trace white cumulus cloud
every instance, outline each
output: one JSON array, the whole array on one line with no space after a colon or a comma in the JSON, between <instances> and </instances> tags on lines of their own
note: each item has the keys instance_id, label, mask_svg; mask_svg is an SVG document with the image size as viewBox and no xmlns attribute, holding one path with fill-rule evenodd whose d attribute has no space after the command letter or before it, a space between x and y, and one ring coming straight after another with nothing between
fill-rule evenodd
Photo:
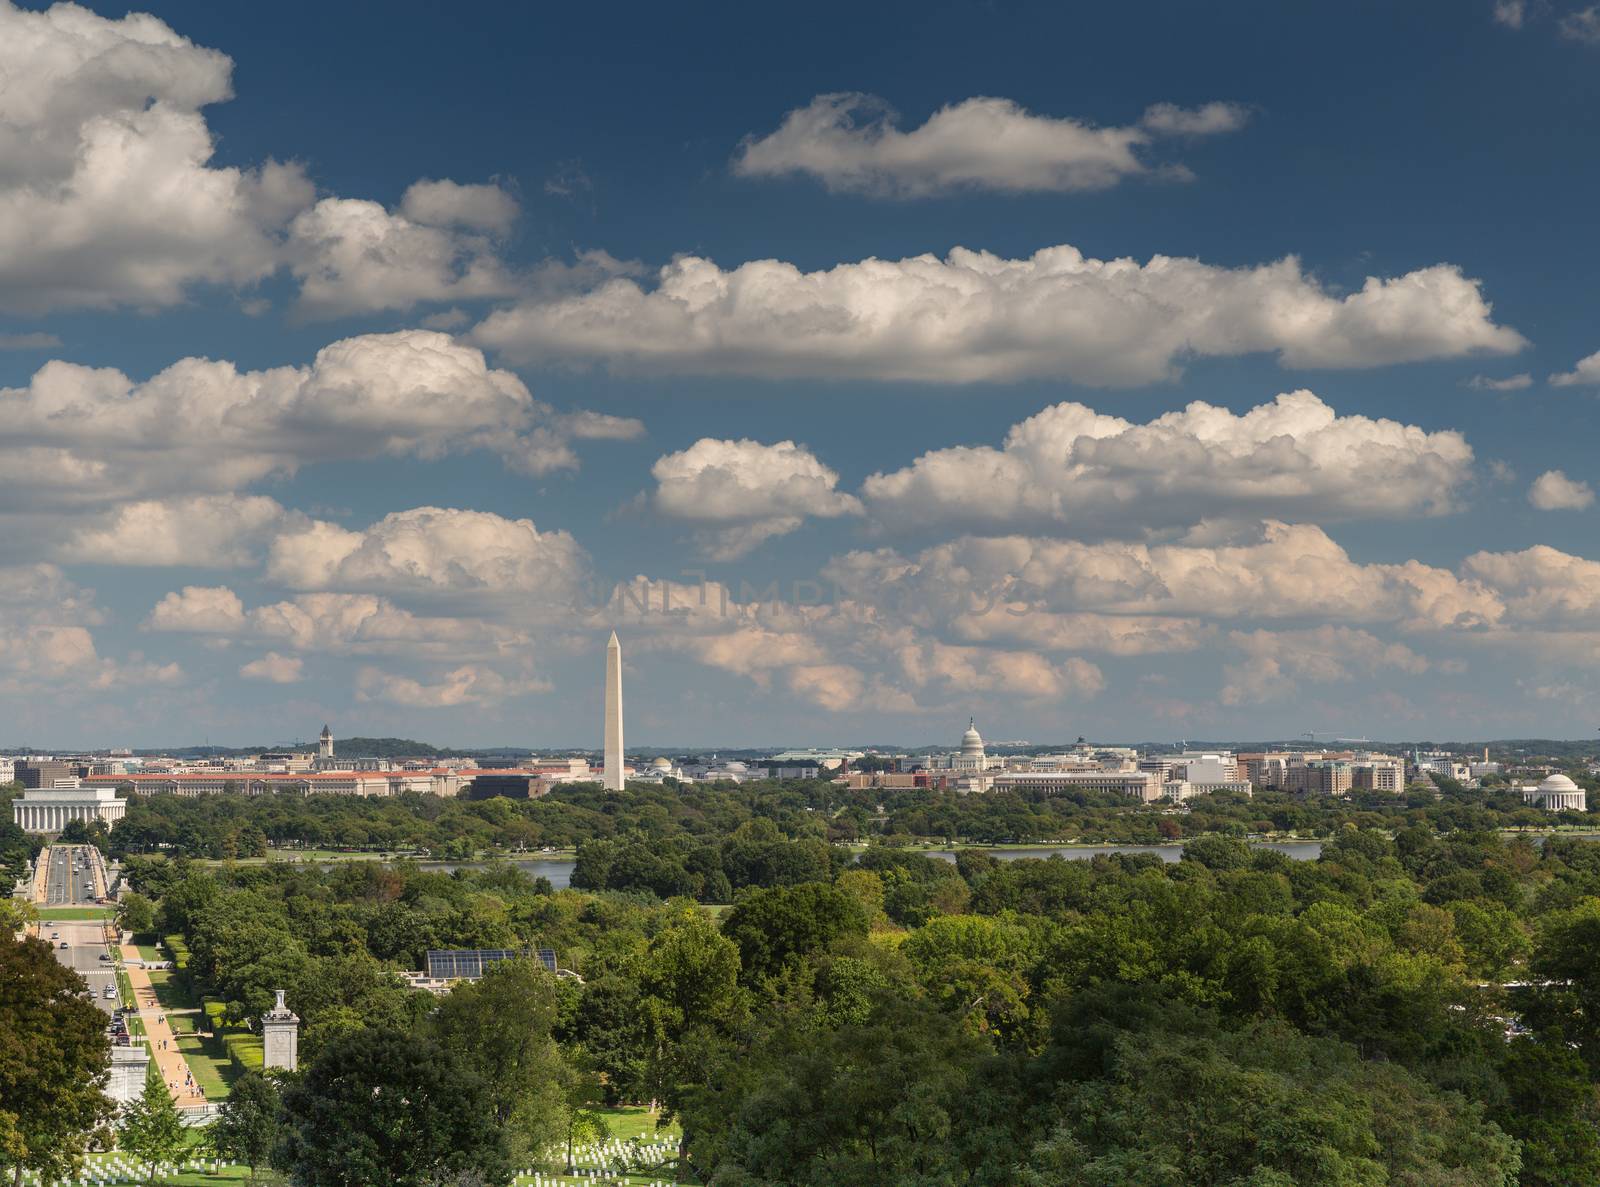
<instances>
[{"instance_id":1,"label":"white cumulus cloud","mask_svg":"<svg viewBox=\"0 0 1600 1187\"><path fill-rule=\"evenodd\" d=\"M1526 0L1494 0L1492 8L1493 19L1498 23L1513 29L1522 29L1526 15Z\"/></svg>"},{"instance_id":2,"label":"white cumulus cloud","mask_svg":"<svg viewBox=\"0 0 1600 1187\"><path fill-rule=\"evenodd\" d=\"M1198 401L1142 424L1098 413L1079 403L1057 404L1010 428L1003 447L959 447L928 452L904 469L868 477L861 494L872 516L889 527L1019 528L1057 526L1083 532L1136 535L1153 528L1192 525L1205 518L1281 516L1318 520L1434 514L1450 510L1457 490L1470 478L1473 451L1457 431L1433 432L1385 419L1340 415L1310 391L1296 391L1240 414Z\"/></svg>"},{"instance_id":3,"label":"white cumulus cloud","mask_svg":"<svg viewBox=\"0 0 1600 1187\"><path fill-rule=\"evenodd\" d=\"M588 572L588 556L568 532L539 530L530 519L508 519L489 512L433 507L421 507L392 513L364 530L350 531L320 520L273 540L267 565L268 578L297 590L398 591L443 594L517 595L526 605L573 606Z\"/></svg>"},{"instance_id":4,"label":"white cumulus cloud","mask_svg":"<svg viewBox=\"0 0 1600 1187\"><path fill-rule=\"evenodd\" d=\"M1570 623L1600 625L1600 562L1567 553L1546 545L1537 545L1521 551L1496 553L1485 551L1470 555L1463 564L1463 572L1491 587L1504 599L1510 622L1525 624Z\"/></svg>"},{"instance_id":5,"label":"white cumulus cloud","mask_svg":"<svg viewBox=\"0 0 1600 1187\"><path fill-rule=\"evenodd\" d=\"M229 564L241 551L224 540L229 522L242 531L271 517L268 500L210 498L318 463L387 457L429 459L470 450L489 450L514 468L534 475L577 465L570 442L642 431L636 421L597 414L559 413L534 400L521 380L508 371L490 368L481 352L440 333L417 330L344 339L324 347L309 366L246 371L227 361L189 357L140 382L114 369L52 361L41 367L24 387L0 388L0 411L10 463L0 474L0 510L73 513L90 519L53 532L74 555L96 546L110 558L148 564L170 554L184 531L194 528L196 548L217 548Z\"/></svg>"},{"instance_id":6,"label":"white cumulus cloud","mask_svg":"<svg viewBox=\"0 0 1600 1187\"><path fill-rule=\"evenodd\" d=\"M289 514L271 497L223 494L164 500L142 500L125 503L105 516L76 530L59 551L62 559L101 564L152 566L240 567L254 563L269 531L280 527Z\"/></svg>"},{"instance_id":7,"label":"white cumulus cloud","mask_svg":"<svg viewBox=\"0 0 1600 1187\"><path fill-rule=\"evenodd\" d=\"M1580 359L1572 371L1552 374L1548 381L1551 386L1559 387L1600 385L1600 351Z\"/></svg>"},{"instance_id":8,"label":"white cumulus cloud","mask_svg":"<svg viewBox=\"0 0 1600 1187\"><path fill-rule=\"evenodd\" d=\"M549 690L549 685L543 681L510 679L490 667L460 666L444 674L432 683L370 667L361 668L357 678L357 700L376 701L418 708L443 708L473 705L493 706L516 695Z\"/></svg>"},{"instance_id":9,"label":"white cumulus cloud","mask_svg":"<svg viewBox=\"0 0 1600 1187\"><path fill-rule=\"evenodd\" d=\"M71 695L117 687L175 684L184 676L178 664L152 662L136 651L119 660L99 653L92 629L103 621L90 592L68 580L59 568L51 564L0 565L0 695L37 697L44 693Z\"/></svg>"},{"instance_id":10,"label":"white cumulus cloud","mask_svg":"<svg viewBox=\"0 0 1600 1187\"><path fill-rule=\"evenodd\" d=\"M509 232L520 213L518 202L498 185L463 184L447 179L417 181L409 187L402 198L400 212L414 223L435 226L458 226L501 235Z\"/></svg>"},{"instance_id":11,"label":"white cumulus cloud","mask_svg":"<svg viewBox=\"0 0 1600 1187\"><path fill-rule=\"evenodd\" d=\"M1563 16L1559 23L1559 29L1562 36L1570 40L1592 45L1600 45L1600 5L1589 5L1588 7L1571 12Z\"/></svg>"},{"instance_id":12,"label":"white cumulus cloud","mask_svg":"<svg viewBox=\"0 0 1600 1187\"><path fill-rule=\"evenodd\" d=\"M780 260L756 260L726 271L709 259L684 255L662 268L653 287L619 276L579 294L530 299L492 314L473 331L474 339L520 361L604 363L618 370L963 383L1054 377L1110 387L1173 380L1185 358L1274 353L1285 366L1350 368L1519 351L1526 342L1515 330L1496 324L1478 283L1447 263L1390 278L1369 277L1360 290L1342 295L1330 292L1290 257L1264 265L1230 268L1182 258L1097 260L1061 245L1018 260L958 247L943 259L928 254L897 261L869 259L808 273Z\"/></svg>"},{"instance_id":13,"label":"white cumulus cloud","mask_svg":"<svg viewBox=\"0 0 1600 1187\"><path fill-rule=\"evenodd\" d=\"M303 678L303 658L295 656L285 656L276 652L269 652L264 655L241 666L239 672L240 678L282 684L295 683Z\"/></svg>"},{"instance_id":14,"label":"white cumulus cloud","mask_svg":"<svg viewBox=\"0 0 1600 1187\"><path fill-rule=\"evenodd\" d=\"M861 505L853 496L837 492L838 474L818 460L808 449L791 441L766 444L751 440L700 439L687 449L662 456L651 467L656 483L651 502L663 516L715 526L701 535L702 550L714 559L727 560L741 556L766 539L793 531L808 517L831 518L859 514Z\"/></svg>"},{"instance_id":15,"label":"white cumulus cloud","mask_svg":"<svg viewBox=\"0 0 1600 1187\"><path fill-rule=\"evenodd\" d=\"M19 312L122 306L155 307L178 303L195 282L248 286L279 267L279 230L291 215L310 201L314 190L298 166L268 162L255 169L212 166L214 142L201 110L231 97L231 59L196 45L153 16L135 13L113 21L70 3L35 12L0 0L0 226L0 309Z\"/></svg>"},{"instance_id":16,"label":"white cumulus cloud","mask_svg":"<svg viewBox=\"0 0 1600 1187\"><path fill-rule=\"evenodd\" d=\"M1528 492L1528 499L1531 505L1540 510L1583 510L1594 504L1595 498L1594 491L1588 483L1570 478L1562 471L1558 469L1544 472L1532 484Z\"/></svg>"},{"instance_id":17,"label":"white cumulus cloud","mask_svg":"<svg viewBox=\"0 0 1600 1187\"><path fill-rule=\"evenodd\" d=\"M1080 120L1037 115L1005 98L977 97L946 106L912 131L901 131L893 112L877 97L855 93L818 94L808 105L789 112L778 129L762 138L747 138L732 162L735 174L761 178L801 172L817 178L831 189L900 197L922 197L960 189L986 189L1010 192L1098 190L1152 170L1139 151L1159 136L1212 134L1235 131L1246 123L1247 112L1239 105L1215 102L1194 110L1163 104L1151 107L1137 125L1101 128Z\"/></svg>"},{"instance_id":18,"label":"white cumulus cloud","mask_svg":"<svg viewBox=\"0 0 1600 1187\"><path fill-rule=\"evenodd\" d=\"M1232 706L1292 698L1301 685L1348 681L1359 675L1378 677L1394 672L1416 675L1429 671L1430 661L1403 643L1384 640L1367 631L1348 627L1325 626L1303 631L1235 631L1229 635L1229 653L1237 658L1225 665L1221 701Z\"/></svg>"},{"instance_id":19,"label":"white cumulus cloud","mask_svg":"<svg viewBox=\"0 0 1600 1187\"><path fill-rule=\"evenodd\" d=\"M529 648L528 636L518 631L483 619L416 615L375 594L310 593L248 609L234 591L224 586L186 586L163 596L143 623L147 631L199 635L209 639L255 641L297 650L348 654L494 657Z\"/></svg>"},{"instance_id":20,"label":"white cumulus cloud","mask_svg":"<svg viewBox=\"0 0 1600 1187\"><path fill-rule=\"evenodd\" d=\"M846 554L823 571L854 598L891 619L958 626L975 638L1029 638L1031 617L1044 612L1044 630L1075 625L1069 616L1083 614L1216 620L1308 618L1346 622L1391 622L1414 629L1480 629L1500 621L1506 607L1482 582L1417 562L1365 564L1356 561L1318 526L1269 522L1248 538L1216 543L1149 544L1119 540L1099 543L1035 537L964 538L927 549L910 560L888 552ZM1180 644L1196 635L1169 622L1154 637ZM1000 614L1019 623L1013 632L1002 631ZM1093 623L1076 624L1081 632L1092 630Z\"/></svg>"},{"instance_id":21,"label":"white cumulus cloud","mask_svg":"<svg viewBox=\"0 0 1600 1187\"><path fill-rule=\"evenodd\" d=\"M1534 381L1529 373L1519 373L1501 378L1495 378L1477 374L1467 381L1467 386L1475 389L1502 392L1526 390L1532 386Z\"/></svg>"},{"instance_id":22,"label":"white cumulus cloud","mask_svg":"<svg viewBox=\"0 0 1600 1187\"><path fill-rule=\"evenodd\" d=\"M325 198L295 217L288 229L287 259L301 287L296 310L306 318L332 318L385 310L408 310L421 303L439 303L511 296L519 285L496 254L494 242L486 236L415 221L405 214L386 211L380 203L355 198ZM431 187L416 199L417 186L407 193L407 211L421 206L429 215L459 222L493 216L481 199L463 200L458 193L444 193L438 187L455 183L426 183ZM492 188L455 186L455 191Z\"/></svg>"},{"instance_id":23,"label":"white cumulus cloud","mask_svg":"<svg viewBox=\"0 0 1600 1187\"><path fill-rule=\"evenodd\" d=\"M418 303L508 295L516 289L495 249L518 215L516 200L497 186L462 184L446 179L419 181L408 190L397 213L355 198L318 196L301 165L268 161L248 167L214 165L215 139L203 111L232 97L232 61L225 53L197 45L154 16L135 12L115 20L65 2L37 12L0 0L0 311L27 313L125 307L152 309L181 303L201 284L247 290L287 265L303 285L298 310L311 317L408 308Z\"/></svg>"}]
</instances>

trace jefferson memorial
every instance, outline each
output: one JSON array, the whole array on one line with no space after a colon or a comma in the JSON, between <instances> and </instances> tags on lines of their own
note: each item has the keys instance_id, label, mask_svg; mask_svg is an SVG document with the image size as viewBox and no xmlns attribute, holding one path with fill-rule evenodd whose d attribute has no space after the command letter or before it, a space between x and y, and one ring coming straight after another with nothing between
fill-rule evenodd
<instances>
[{"instance_id":1,"label":"jefferson memorial","mask_svg":"<svg viewBox=\"0 0 1600 1187\"><path fill-rule=\"evenodd\" d=\"M1520 789L1524 804L1549 811L1572 810L1581 812L1586 811L1586 792L1580 788L1566 775L1557 773L1549 776L1535 786L1524 786Z\"/></svg>"}]
</instances>

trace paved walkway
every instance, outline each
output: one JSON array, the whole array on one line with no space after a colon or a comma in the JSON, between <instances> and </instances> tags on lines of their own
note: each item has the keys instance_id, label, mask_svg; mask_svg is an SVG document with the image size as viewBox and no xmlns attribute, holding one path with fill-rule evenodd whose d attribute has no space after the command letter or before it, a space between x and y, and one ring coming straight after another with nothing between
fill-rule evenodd
<instances>
[{"instance_id":1,"label":"paved walkway","mask_svg":"<svg viewBox=\"0 0 1600 1187\"><path fill-rule=\"evenodd\" d=\"M161 1007L146 969L130 962L142 959L135 945L122 945L121 952L152 1055L164 1079L173 1090L174 1103L180 1108L201 1105L207 1103L194 1087L184 1087L189 1068L178 1048L177 1037L168 1023L162 1020L167 1012Z\"/></svg>"}]
</instances>

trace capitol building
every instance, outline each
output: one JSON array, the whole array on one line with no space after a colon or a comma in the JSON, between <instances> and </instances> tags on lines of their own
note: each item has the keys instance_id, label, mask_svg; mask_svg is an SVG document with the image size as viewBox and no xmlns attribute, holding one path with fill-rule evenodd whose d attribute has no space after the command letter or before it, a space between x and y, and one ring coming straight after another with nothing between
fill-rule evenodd
<instances>
[{"instance_id":1,"label":"capitol building","mask_svg":"<svg viewBox=\"0 0 1600 1187\"><path fill-rule=\"evenodd\" d=\"M975 719L969 719L969 729L962 735L959 751L930 757L925 768L931 772L948 772L947 785L961 792L986 792L992 789L995 776L1005 769L1004 760L987 756L984 742L975 725Z\"/></svg>"}]
</instances>

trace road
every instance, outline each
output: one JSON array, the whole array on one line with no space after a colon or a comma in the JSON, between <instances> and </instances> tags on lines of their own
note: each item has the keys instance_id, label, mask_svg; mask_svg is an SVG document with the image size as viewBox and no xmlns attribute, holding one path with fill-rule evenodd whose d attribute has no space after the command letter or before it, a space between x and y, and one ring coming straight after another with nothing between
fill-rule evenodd
<instances>
[{"instance_id":1,"label":"road","mask_svg":"<svg viewBox=\"0 0 1600 1187\"><path fill-rule=\"evenodd\" d=\"M38 934L50 943L59 962L83 975L97 1005L108 1015L120 1004L116 989L115 967L107 946L103 925L99 922L47 920L38 923ZM50 907L92 905L105 891L103 858L92 846L56 845L42 855L47 865L44 905ZM113 996L107 997L105 991L109 985Z\"/></svg>"},{"instance_id":2,"label":"road","mask_svg":"<svg viewBox=\"0 0 1600 1187\"><path fill-rule=\"evenodd\" d=\"M115 967L112 960L100 958L109 955L102 925L97 922L46 921L40 923L40 935L51 943L59 962L83 976L97 1005L108 1015L120 1004L116 989ZM108 986L113 990L111 998L104 995Z\"/></svg>"},{"instance_id":3,"label":"road","mask_svg":"<svg viewBox=\"0 0 1600 1187\"><path fill-rule=\"evenodd\" d=\"M96 1005L108 1016L122 1004L117 990L116 968L102 922L41 920L38 925L39 935L50 943L59 962L84 977ZM128 964L129 983L135 1000L129 1004L138 1008L151 1052L179 1107L199 1106L207 1103L196 1089L186 1084L189 1070L135 947L130 945L120 949ZM94 905L105 893L106 873L102 856L91 846L54 846L41 855L47 866L45 889L46 907ZM108 985L113 995L105 996Z\"/></svg>"},{"instance_id":4,"label":"road","mask_svg":"<svg viewBox=\"0 0 1600 1187\"><path fill-rule=\"evenodd\" d=\"M45 906L93 905L105 892L103 859L94 847L78 845L57 845L51 847L46 855L48 866L45 890Z\"/></svg>"}]
</instances>

